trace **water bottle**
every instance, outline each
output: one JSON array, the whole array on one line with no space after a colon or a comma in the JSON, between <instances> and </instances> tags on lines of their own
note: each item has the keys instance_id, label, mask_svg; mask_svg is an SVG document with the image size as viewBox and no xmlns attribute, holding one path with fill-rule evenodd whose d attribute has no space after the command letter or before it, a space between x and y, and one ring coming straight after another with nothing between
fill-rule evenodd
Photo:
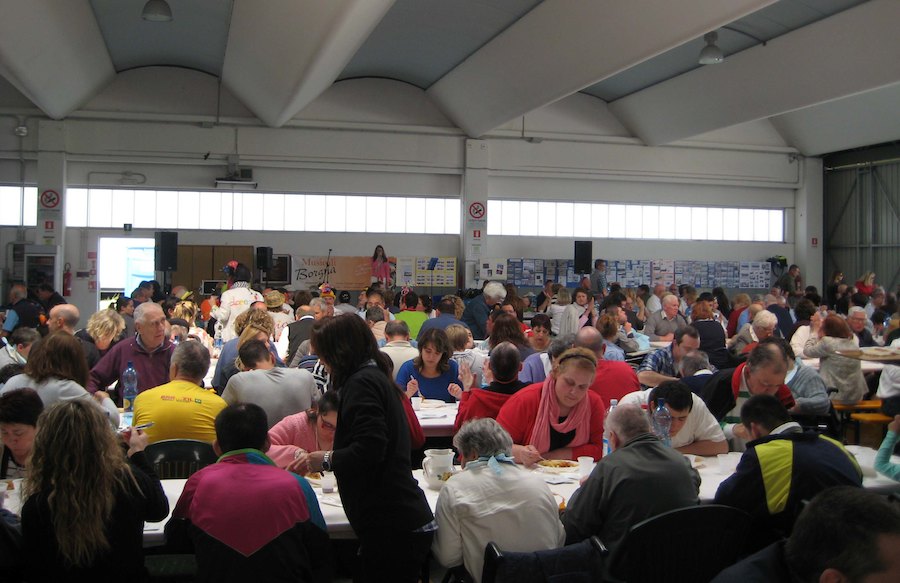
<instances>
[{"instance_id":1,"label":"water bottle","mask_svg":"<svg viewBox=\"0 0 900 583\"><path fill-rule=\"evenodd\" d=\"M652 418L652 424L654 432L666 446L671 446L670 432L671 424L671 415L666 407L664 397L657 399L657 408L653 411Z\"/></svg>"},{"instance_id":2,"label":"water bottle","mask_svg":"<svg viewBox=\"0 0 900 583\"><path fill-rule=\"evenodd\" d=\"M123 393L123 407L125 412L129 413L133 412L134 399L137 395L138 374L133 365L133 362L129 361L125 370L122 375Z\"/></svg>"},{"instance_id":3,"label":"water bottle","mask_svg":"<svg viewBox=\"0 0 900 583\"><path fill-rule=\"evenodd\" d=\"M222 330L223 326L218 322L214 325L215 331L213 346L213 358L219 358L224 344L222 336Z\"/></svg>"},{"instance_id":4,"label":"water bottle","mask_svg":"<svg viewBox=\"0 0 900 583\"><path fill-rule=\"evenodd\" d=\"M603 456L605 457L611 453L611 449L609 441L609 430L605 428L603 439ZM608 419L611 412L617 407L618 401L617 399L610 399L610 405L606 412L606 419Z\"/></svg>"}]
</instances>

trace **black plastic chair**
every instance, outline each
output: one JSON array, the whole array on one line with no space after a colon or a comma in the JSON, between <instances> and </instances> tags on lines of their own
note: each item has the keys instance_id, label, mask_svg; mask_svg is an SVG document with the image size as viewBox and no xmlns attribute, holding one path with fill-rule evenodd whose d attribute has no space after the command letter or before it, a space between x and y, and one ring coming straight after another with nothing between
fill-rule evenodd
<instances>
[{"instance_id":1,"label":"black plastic chair","mask_svg":"<svg viewBox=\"0 0 900 583\"><path fill-rule=\"evenodd\" d=\"M155 442L147 446L144 453L161 479L187 478L200 469L217 461L218 457L210 444L199 440L181 439L173 439Z\"/></svg>"},{"instance_id":2,"label":"black plastic chair","mask_svg":"<svg viewBox=\"0 0 900 583\"><path fill-rule=\"evenodd\" d=\"M832 404L830 402L828 414L822 415L813 415L791 414L792 419L798 423L804 431L812 431L830 437L839 441L843 441L843 433L842 422Z\"/></svg>"},{"instance_id":3,"label":"black plastic chair","mask_svg":"<svg viewBox=\"0 0 900 583\"><path fill-rule=\"evenodd\" d=\"M636 583L667 581L689 581L693 583L703 583L712 580L720 571L736 562L743 554L751 528L751 517L743 511L723 505L702 505L673 510L643 521L632 527L619 545L612 551L608 560L608 580Z\"/></svg>"},{"instance_id":4,"label":"black plastic chair","mask_svg":"<svg viewBox=\"0 0 900 583\"><path fill-rule=\"evenodd\" d=\"M493 541L486 545L482 577L482 583L564 583L586 583L602 580L602 557L608 552L598 538L594 536L589 539L576 544L555 549L531 552L502 552Z\"/></svg>"}]
</instances>

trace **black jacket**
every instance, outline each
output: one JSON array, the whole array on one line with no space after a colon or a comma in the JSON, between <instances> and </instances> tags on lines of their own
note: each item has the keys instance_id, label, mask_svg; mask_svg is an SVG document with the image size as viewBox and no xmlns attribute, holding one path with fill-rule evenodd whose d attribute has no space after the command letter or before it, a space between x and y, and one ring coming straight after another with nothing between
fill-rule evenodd
<instances>
[{"instance_id":1,"label":"black jacket","mask_svg":"<svg viewBox=\"0 0 900 583\"><path fill-rule=\"evenodd\" d=\"M351 525L360 538L383 535L385 531L411 532L426 525L434 518L424 494L412 476L410 457L410 435L405 413L400 400L403 396L387 375L373 365L362 367L350 376L339 389L341 401L334 441L332 463L344 509Z\"/></svg>"},{"instance_id":2,"label":"black jacket","mask_svg":"<svg viewBox=\"0 0 900 583\"><path fill-rule=\"evenodd\" d=\"M48 500L49 492L39 492L28 499L22 509L22 528L27 568L26 577L29 582L87 581L98 582L142 581L147 579L143 561L143 531L144 521L160 521L166 518L169 508L167 498L158 478L142 451L131 456L131 466L140 491L136 491L130 484L118 492L111 516L106 523L106 536L112 547L96 559L91 566L76 569L66 566L59 555Z\"/></svg>"}]
</instances>

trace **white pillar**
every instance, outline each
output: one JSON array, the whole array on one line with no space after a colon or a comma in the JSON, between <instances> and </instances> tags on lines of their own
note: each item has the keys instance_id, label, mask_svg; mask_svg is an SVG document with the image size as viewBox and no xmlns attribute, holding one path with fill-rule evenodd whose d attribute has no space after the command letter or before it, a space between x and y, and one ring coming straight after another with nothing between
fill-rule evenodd
<instances>
[{"instance_id":1,"label":"white pillar","mask_svg":"<svg viewBox=\"0 0 900 583\"><path fill-rule=\"evenodd\" d=\"M476 283L475 276L478 261L484 257L489 257L487 250L487 217L489 150L488 141L469 139L466 142L466 165L463 180L464 190L462 198L463 254L463 268L465 288L480 286L480 282Z\"/></svg>"},{"instance_id":2,"label":"white pillar","mask_svg":"<svg viewBox=\"0 0 900 583\"><path fill-rule=\"evenodd\" d=\"M824 222L823 207L824 193L823 166L821 158L805 158L798 161L802 166L803 184L796 190L794 219L795 223L795 262L800 268L805 285L813 285L817 287L820 295L824 296Z\"/></svg>"},{"instance_id":3,"label":"white pillar","mask_svg":"<svg viewBox=\"0 0 900 583\"><path fill-rule=\"evenodd\" d=\"M65 122L43 120L39 122L37 171L38 201L35 243L39 245L57 246L57 259L54 277L56 289L61 292L63 265L65 261L65 199L66 177Z\"/></svg>"}]
</instances>

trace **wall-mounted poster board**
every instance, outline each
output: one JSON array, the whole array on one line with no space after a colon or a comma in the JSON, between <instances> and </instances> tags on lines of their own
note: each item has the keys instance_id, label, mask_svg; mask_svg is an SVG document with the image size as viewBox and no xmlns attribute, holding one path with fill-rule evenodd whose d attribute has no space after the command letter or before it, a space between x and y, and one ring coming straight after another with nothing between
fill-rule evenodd
<instances>
[{"instance_id":1,"label":"wall-mounted poster board","mask_svg":"<svg viewBox=\"0 0 900 583\"><path fill-rule=\"evenodd\" d=\"M658 284L685 283L700 288L722 287L729 289L764 289L769 287L771 279L771 265L765 261L707 261L685 260L607 260L607 278L609 282L618 282L625 287L636 287L642 284L653 285ZM504 281L522 287L540 287L548 279L564 284L568 287L578 287L582 276L574 271L574 260L554 259L534 259L524 258L500 259L481 259L478 265L478 273L480 281L487 280Z\"/></svg>"}]
</instances>

